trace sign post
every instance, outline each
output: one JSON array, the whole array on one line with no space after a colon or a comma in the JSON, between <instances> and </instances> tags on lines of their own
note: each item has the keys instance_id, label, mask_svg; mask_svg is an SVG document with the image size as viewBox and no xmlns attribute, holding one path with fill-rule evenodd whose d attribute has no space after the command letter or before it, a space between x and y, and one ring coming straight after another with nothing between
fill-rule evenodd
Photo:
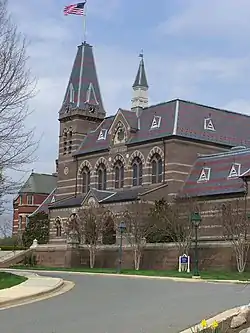
<instances>
[{"instance_id":1,"label":"sign post","mask_svg":"<svg viewBox=\"0 0 250 333\"><path fill-rule=\"evenodd\" d=\"M190 256L189 256L185 254L181 255L183 256L179 256L179 270L177 271L182 272L184 271L188 273L190 272Z\"/></svg>"}]
</instances>

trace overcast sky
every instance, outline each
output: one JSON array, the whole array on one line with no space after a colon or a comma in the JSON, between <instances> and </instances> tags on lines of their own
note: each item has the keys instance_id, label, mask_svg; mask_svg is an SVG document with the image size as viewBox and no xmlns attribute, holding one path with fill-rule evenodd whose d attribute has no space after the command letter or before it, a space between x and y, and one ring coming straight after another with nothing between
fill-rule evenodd
<instances>
[{"instance_id":1,"label":"overcast sky","mask_svg":"<svg viewBox=\"0 0 250 333\"><path fill-rule=\"evenodd\" d=\"M132 94L131 89L138 65L138 55L143 48L150 91L150 103L163 102L177 97L213 106L221 107L244 113L250 113L250 0L162 0L151 1L139 0L88 0L87 11L87 41L94 46L94 51L101 89L106 110L109 115L115 113L119 107L129 108ZM29 120L29 125L36 125L37 138L43 135L37 155L37 162L31 167L37 172L55 172L54 161L57 157L58 133L58 112L60 108L76 51L77 45L81 43L83 34L83 22L80 16L63 16L63 7L72 2L65 0L9 0L10 10L21 32L25 34L30 42L28 50L31 70L38 80L38 93L35 99L30 103L34 113Z\"/></svg>"}]
</instances>

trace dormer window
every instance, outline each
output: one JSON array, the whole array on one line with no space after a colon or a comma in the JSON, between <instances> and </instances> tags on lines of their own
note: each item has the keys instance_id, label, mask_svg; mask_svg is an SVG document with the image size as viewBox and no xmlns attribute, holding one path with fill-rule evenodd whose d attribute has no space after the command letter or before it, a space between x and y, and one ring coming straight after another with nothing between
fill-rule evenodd
<instances>
[{"instance_id":1,"label":"dormer window","mask_svg":"<svg viewBox=\"0 0 250 333\"><path fill-rule=\"evenodd\" d=\"M106 140L107 134L107 130L105 129L101 129L97 140L99 141L102 140Z\"/></svg>"},{"instance_id":2,"label":"dormer window","mask_svg":"<svg viewBox=\"0 0 250 333\"><path fill-rule=\"evenodd\" d=\"M159 128L161 123L161 117L159 116L154 116L151 126L151 129Z\"/></svg>"},{"instance_id":3,"label":"dormer window","mask_svg":"<svg viewBox=\"0 0 250 333\"><path fill-rule=\"evenodd\" d=\"M233 163L230 170L228 177L229 178L238 178L240 175L241 164L235 163Z\"/></svg>"},{"instance_id":4,"label":"dormer window","mask_svg":"<svg viewBox=\"0 0 250 333\"><path fill-rule=\"evenodd\" d=\"M205 167L203 168L202 169L200 175L197 181L197 183L199 183L206 182L210 180L210 176L211 168Z\"/></svg>"},{"instance_id":5,"label":"dormer window","mask_svg":"<svg viewBox=\"0 0 250 333\"><path fill-rule=\"evenodd\" d=\"M70 86L70 90L69 88L70 92L70 103L74 103L74 88L71 82Z\"/></svg>"},{"instance_id":6,"label":"dormer window","mask_svg":"<svg viewBox=\"0 0 250 333\"><path fill-rule=\"evenodd\" d=\"M205 118L204 121L204 130L215 131L215 128L213 122L211 118Z\"/></svg>"}]
</instances>

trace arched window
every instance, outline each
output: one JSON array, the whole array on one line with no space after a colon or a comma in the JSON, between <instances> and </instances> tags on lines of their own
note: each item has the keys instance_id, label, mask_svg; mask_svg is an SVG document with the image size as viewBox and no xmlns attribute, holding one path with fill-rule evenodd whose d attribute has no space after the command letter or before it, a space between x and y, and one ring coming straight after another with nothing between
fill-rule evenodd
<instances>
[{"instance_id":1,"label":"arched window","mask_svg":"<svg viewBox=\"0 0 250 333\"><path fill-rule=\"evenodd\" d=\"M56 237L61 237L62 233L62 230L61 221L59 217L57 217L55 222L56 232Z\"/></svg>"},{"instance_id":2,"label":"arched window","mask_svg":"<svg viewBox=\"0 0 250 333\"><path fill-rule=\"evenodd\" d=\"M107 177L107 173L105 165L102 163L101 163L98 168L97 172L98 178L98 189L101 190L106 190Z\"/></svg>"},{"instance_id":3,"label":"arched window","mask_svg":"<svg viewBox=\"0 0 250 333\"><path fill-rule=\"evenodd\" d=\"M82 193L88 193L88 192L90 189L90 171L88 167L84 167L82 171Z\"/></svg>"},{"instance_id":4,"label":"arched window","mask_svg":"<svg viewBox=\"0 0 250 333\"><path fill-rule=\"evenodd\" d=\"M123 188L124 184L124 166L121 161L117 161L115 164L114 168L115 174L115 188Z\"/></svg>"},{"instance_id":5,"label":"arched window","mask_svg":"<svg viewBox=\"0 0 250 333\"><path fill-rule=\"evenodd\" d=\"M152 184L160 183L162 182L163 170L162 164L162 160L159 154L155 154L152 158L151 160L152 174Z\"/></svg>"},{"instance_id":6,"label":"arched window","mask_svg":"<svg viewBox=\"0 0 250 333\"><path fill-rule=\"evenodd\" d=\"M133 162L132 164L133 174L133 186L137 186L142 185L142 172L143 174L142 167L142 162L139 157L136 157Z\"/></svg>"}]
</instances>

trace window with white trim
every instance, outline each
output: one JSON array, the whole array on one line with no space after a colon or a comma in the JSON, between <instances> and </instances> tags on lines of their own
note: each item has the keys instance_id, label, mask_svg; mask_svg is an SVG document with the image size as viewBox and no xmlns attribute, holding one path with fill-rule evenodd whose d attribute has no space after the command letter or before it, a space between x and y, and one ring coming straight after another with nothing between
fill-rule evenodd
<instances>
[{"instance_id":1,"label":"window with white trim","mask_svg":"<svg viewBox=\"0 0 250 333\"><path fill-rule=\"evenodd\" d=\"M72 82L70 85L69 91L70 89L70 103L74 103L74 88Z\"/></svg>"},{"instance_id":2,"label":"window with white trim","mask_svg":"<svg viewBox=\"0 0 250 333\"><path fill-rule=\"evenodd\" d=\"M102 140L106 140L107 133L107 129L101 129L97 140L99 141Z\"/></svg>"},{"instance_id":3,"label":"window with white trim","mask_svg":"<svg viewBox=\"0 0 250 333\"><path fill-rule=\"evenodd\" d=\"M18 220L18 229L21 230L22 228L22 215L19 215Z\"/></svg>"},{"instance_id":4,"label":"window with white trim","mask_svg":"<svg viewBox=\"0 0 250 333\"><path fill-rule=\"evenodd\" d=\"M151 124L151 129L159 128L161 124L161 117L159 116L154 116L153 120Z\"/></svg>"},{"instance_id":5,"label":"window with white trim","mask_svg":"<svg viewBox=\"0 0 250 333\"><path fill-rule=\"evenodd\" d=\"M204 121L204 130L215 131L215 127L213 123L212 118L205 118Z\"/></svg>"},{"instance_id":6,"label":"window with white trim","mask_svg":"<svg viewBox=\"0 0 250 333\"><path fill-rule=\"evenodd\" d=\"M230 170L228 177L229 178L238 178L240 175L241 168L241 164L237 163L233 163Z\"/></svg>"},{"instance_id":7,"label":"window with white trim","mask_svg":"<svg viewBox=\"0 0 250 333\"><path fill-rule=\"evenodd\" d=\"M27 205L33 205L33 195L27 195Z\"/></svg>"},{"instance_id":8,"label":"window with white trim","mask_svg":"<svg viewBox=\"0 0 250 333\"><path fill-rule=\"evenodd\" d=\"M211 168L205 167L203 167L201 171L198 179L197 182L198 183L206 182L210 180Z\"/></svg>"}]
</instances>

